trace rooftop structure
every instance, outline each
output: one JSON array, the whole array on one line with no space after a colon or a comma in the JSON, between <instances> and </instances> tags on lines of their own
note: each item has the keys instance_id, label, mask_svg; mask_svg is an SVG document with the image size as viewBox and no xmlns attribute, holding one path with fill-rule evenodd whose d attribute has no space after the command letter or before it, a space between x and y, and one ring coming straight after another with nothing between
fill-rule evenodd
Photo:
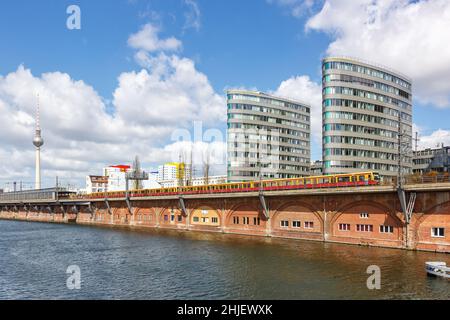
<instances>
[{"instance_id":1,"label":"rooftop structure","mask_svg":"<svg viewBox=\"0 0 450 320\"><path fill-rule=\"evenodd\" d=\"M413 163L413 173L418 174L424 174L432 172L445 173L450 173L450 146L443 146L439 148L430 148L414 152Z\"/></svg>"}]
</instances>

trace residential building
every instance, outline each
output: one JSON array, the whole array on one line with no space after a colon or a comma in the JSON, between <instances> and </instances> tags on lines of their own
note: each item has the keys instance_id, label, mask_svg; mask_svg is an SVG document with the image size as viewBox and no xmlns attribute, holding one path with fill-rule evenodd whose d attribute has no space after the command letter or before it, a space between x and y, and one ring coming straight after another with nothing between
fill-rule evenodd
<instances>
[{"instance_id":1,"label":"residential building","mask_svg":"<svg viewBox=\"0 0 450 320\"><path fill-rule=\"evenodd\" d=\"M131 166L127 165L114 165L103 168L103 175L108 177L108 186L107 190L110 192L118 191L122 191L126 189L126 174L132 171Z\"/></svg>"},{"instance_id":2,"label":"residential building","mask_svg":"<svg viewBox=\"0 0 450 320\"><path fill-rule=\"evenodd\" d=\"M179 184L186 185L188 180L191 176L190 170L189 166L184 163L170 162L172 163L167 163L158 167L157 181L162 183L163 186L172 187L178 186ZM176 183L172 181L177 181Z\"/></svg>"},{"instance_id":3,"label":"residential building","mask_svg":"<svg viewBox=\"0 0 450 320\"><path fill-rule=\"evenodd\" d=\"M102 192L106 192L108 189L108 176L99 176L91 175L86 177L86 188L85 192L89 194L91 193Z\"/></svg>"},{"instance_id":4,"label":"residential building","mask_svg":"<svg viewBox=\"0 0 450 320\"><path fill-rule=\"evenodd\" d=\"M349 173L361 171L377 171L382 178L390 180L398 175L399 163L399 144L401 148L401 170L404 175L410 174L412 170L412 105L411 80L407 77L389 69L355 59L334 57L323 59L323 166L324 174L330 174Z\"/></svg>"},{"instance_id":5,"label":"residential building","mask_svg":"<svg viewBox=\"0 0 450 320\"><path fill-rule=\"evenodd\" d=\"M267 94L262 92L239 90L228 90L227 95L227 107L228 111L227 132L227 174L229 182L249 181L258 179L291 178L309 175L310 159L310 106L304 103Z\"/></svg>"},{"instance_id":6,"label":"residential building","mask_svg":"<svg viewBox=\"0 0 450 320\"><path fill-rule=\"evenodd\" d=\"M208 178L204 177L195 177L191 179L190 185L193 186L214 185L219 184L223 184L227 183L227 176L209 176ZM158 180L158 182L161 186L162 188L166 188L179 187L180 180L178 179L169 179L167 180ZM185 186L185 184L182 185Z\"/></svg>"},{"instance_id":7,"label":"residential building","mask_svg":"<svg viewBox=\"0 0 450 320\"><path fill-rule=\"evenodd\" d=\"M311 164L310 172L312 176L319 176L323 175L323 161L318 160Z\"/></svg>"},{"instance_id":8,"label":"residential building","mask_svg":"<svg viewBox=\"0 0 450 320\"><path fill-rule=\"evenodd\" d=\"M193 186L210 185L224 184L227 183L227 176L209 176L208 179L205 177L196 177L192 179L192 184Z\"/></svg>"},{"instance_id":9,"label":"residential building","mask_svg":"<svg viewBox=\"0 0 450 320\"><path fill-rule=\"evenodd\" d=\"M450 173L450 146L443 146L439 148L430 148L414 152L413 163L413 173L416 174L420 174L420 175L432 172L445 173Z\"/></svg>"},{"instance_id":10,"label":"residential building","mask_svg":"<svg viewBox=\"0 0 450 320\"><path fill-rule=\"evenodd\" d=\"M158 189L162 187L160 183L156 180L158 180L158 176L157 172L151 172L149 173L148 174L148 180L143 180L142 183L143 189Z\"/></svg>"}]
</instances>

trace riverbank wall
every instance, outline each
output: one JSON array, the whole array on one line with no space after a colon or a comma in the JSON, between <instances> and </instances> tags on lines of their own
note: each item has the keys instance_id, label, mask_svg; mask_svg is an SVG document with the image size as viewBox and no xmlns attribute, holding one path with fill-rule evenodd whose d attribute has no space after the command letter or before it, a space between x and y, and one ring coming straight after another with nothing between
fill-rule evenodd
<instances>
[{"instance_id":1,"label":"riverbank wall","mask_svg":"<svg viewBox=\"0 0 450 320\"><path fill-rule=\"evenodd\" d=\"M204 232L216 232L268 237L272 237L352 244L356 245L385 247L450 253L450 190L416 190L410 218L406 217L400 203L397 193L389 190L374 189L370 191L356 192L291 193L282 192L269 194L262 198L256 194L231 195L203 197L167 197L143 199L123 199L71 200L48 203L20 204L0 204L0 219L6 219L58 223L75 223L88 225L151 228L162 228Z\"/></svg>"}]
</instances>

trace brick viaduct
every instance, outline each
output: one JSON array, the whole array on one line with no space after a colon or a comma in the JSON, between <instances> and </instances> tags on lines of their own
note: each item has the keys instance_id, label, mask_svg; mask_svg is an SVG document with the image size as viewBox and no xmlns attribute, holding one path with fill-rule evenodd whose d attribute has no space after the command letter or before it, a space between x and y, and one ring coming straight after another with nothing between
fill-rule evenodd
<instances>
[{"instance_id":1,"label":"brick viaduct","mask_svg":"<svg viewBox=\"0 0 450 320\"><path fill-rule=\"evenodd\" d=\"M383 186L355 188L279 191L265 192L262 196L258 193L214 194L177 197L175 196L144 198L88 200L86 199L69 199L49 201L36 201L28 203L0 203L0 219L10 219L62 223L75 222L81 224L124 226L148 228L167 228L205 232L217 232L321 241L442 252L450 253L450 184L407 186L406 191L406 199L412 198L410 219L402 208L398 193L394 188ZM438 235L433 234L433 227L440 230Z\"/></svg>"}]
</instances>

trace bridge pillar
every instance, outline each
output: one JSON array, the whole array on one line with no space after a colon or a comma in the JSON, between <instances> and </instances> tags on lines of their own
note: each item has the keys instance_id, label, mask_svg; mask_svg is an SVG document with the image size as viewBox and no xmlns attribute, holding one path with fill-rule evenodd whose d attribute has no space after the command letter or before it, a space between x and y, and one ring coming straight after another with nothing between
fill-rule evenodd
<instances>
[{"instance_id":1,"label":"bridge pillar","mask_svg":"<svg viewBox=\"0 0 450 320\"><path fill-rule=\"evenodd\" d=\"M270 209L268 205L266 208L265 218L266 220L266 236L270 237L271 235L272 237L272 222L270 216Z\"/></svg>"},{"instance_id":2,"label":"bridge pillar","mask_svg":"<svg viewBox=\"0 0 450 320\"><path fill-rule=\"evenodd\" d=\"M186 208L186 226L187 230L190 230L190 219L192 211L192 209L190 209Z\"/></svg>"},{"instance_id":3,"label":"bridge pillar","mask_svg":"<svg viewBox=\"0 0 450 320\"><path fill-rule=\"evenodd\" d=\"M328 213L325 209L323 212L323 238L324 242L327 242L329 238L330 224L328 220Z\"/></svg>"},{"instance_id":4,"label":"bridge pillar","mask_svg":"<svg viewBox=\"0 0 450 320\"><path fill-rule=\"evenodd\" d=\"M160 228L160 216L163 210L165 209L162 208L158 208L160 209L155 209L155 213L156 225L157 228Z\"/></svg>"},{"instance_id":5,"label":"bridge pillar","mask_svg":"<svg viewBox=\"0 0 450 320\"><path fill-rule=\"evenodd\" d=\"M110 209L112 208L109 207L109 203L108 202L109 212L110 220L110 224L114 224L114 211Z\"/></svg>"},{"instance_id":6,"label":"bridge pillar","mask_svg":"<svg viewBox=\"0 0 450 320\"><path fill-rule=\"evenodd\" d=\"M222 202L222 206L220 211L221 213L221 223L220 228L222 233L226 232L225 231L226 220L227 216L226 204L226 200L225 198Z\"/></svg>"}]
</instances>

